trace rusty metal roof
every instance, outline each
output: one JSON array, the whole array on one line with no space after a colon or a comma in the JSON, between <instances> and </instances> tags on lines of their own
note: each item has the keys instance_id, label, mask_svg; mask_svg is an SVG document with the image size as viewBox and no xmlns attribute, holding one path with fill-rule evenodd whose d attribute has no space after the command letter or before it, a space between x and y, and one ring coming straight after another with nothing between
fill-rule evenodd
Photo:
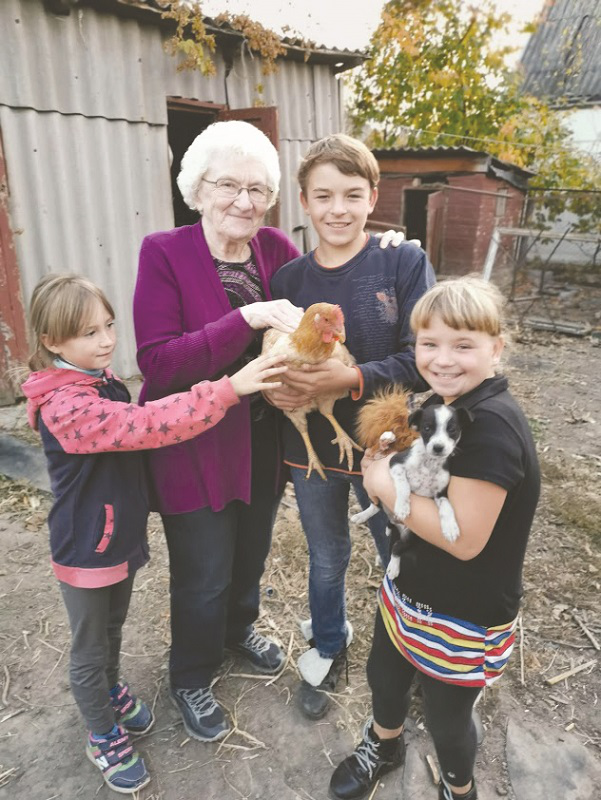
<instances>
[{"instance_id":1,"label":"rusty metal roof","mask_svg":"<svg viewBox=\"0 0 601 800\"><path fill-rule=\"evenodd\" d=\"M490 159L492 163L526 176L531 176L537 173L530 170L518 166L510 162L504 161L493 156L488 152L471 148L467 146L429 146L431 147L376 149L372 151L377 158L400 158L404 156L431 158L432 157L442 157L450 155L464 156L474 158Z\"/></svg>"},{"instance_id":2,"label":"rusty metal roof","mask_svg":"<svg viewBox=\"0 0 601 800\"><path fill-rule=\"evenodd\" d=\"M549 101L557 107L587 106L601 101L601 3L597 0L558 0L553 3L547 2L537 29L530 38L523 54L521 62L525 77L523 87L524 92Z\"/></svg>"},{"instance_id":3,"label":"rusty metal roof","mask_svg":"<svg viewBox=\"0 0 601 800\"><path fill-rule=\"evenodd\" d=\"M348 49L340 49L318 44L309 40L303 40L296 37L282 37L281 40L287 51L283 58L305 61L309 59L314 63L328 63L333 65L335 72L340 72L351 68L363 62L368 57L366 52ZM162 23L161 14L167 4L164 0L79 0L79 2L94 6L103 11L120 15L129 14L151 16L158 23ZM234 29L228 22L222 22L210 17L205 17L204 21L208 31L222 37L242 39L244 34Z\"/></svg>"},{"instance_id":4,"label":"rusty metal roof","mask_svg":"<svg viewBox=\"0 0 601 800\"><path fill-rule=\"evenodd\" d=\"M476 157L479 156L488 156L488 152L477 150L465 145L455 146L443 146L411 147L389 148L374 149L373 152L377 157L400 157L406 155L416 156L449 155L463 155Z\"/></svg>"},{"instance_id":5,"label":"rusty metal roof","mask_svg":"<svg viewBox=\"0 0 601 800\"><path fill-rule=\"evenodd\" d=\"M466 146L431 146L433 147L377 149L371 150L377 159L401 159L405 157L431 159L442 158L450 156L458 156L470 158L476 161L480 160L487 171L521 189L525 189L529 178L537 173L497 158L486 151L477 150Z\"/></svg>"}]
</instances>

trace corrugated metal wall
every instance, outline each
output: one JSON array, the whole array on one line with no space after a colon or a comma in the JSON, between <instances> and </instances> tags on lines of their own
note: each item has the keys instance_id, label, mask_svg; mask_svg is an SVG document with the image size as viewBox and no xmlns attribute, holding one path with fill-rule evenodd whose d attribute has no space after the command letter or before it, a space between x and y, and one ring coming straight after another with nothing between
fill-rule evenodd
<instances>
[{"instance_id":1,"label":"corrugated metal wall","mask_svg":"<svg viewBox=\"0 0 601 800\"><path fill-rule=\"evenodd\" d=\"M108 293L119 319L120 343L114 366L122 376L137 374L131 307L139 246L144 234L173 226L167 131L167 96L178 96L223 104L227 101L223 60L216 58L218 74L211 79L189 72L177 73L175 60L164 52L160 28L151 24L100 13L88 7L75 8L67 18L48 14L39 0L1 0L0 27L3 31L0 58L0 121L9 181L11 219L24 294L28 298L37 280L48 271L80 271L99 283ZM227 80L227 95L231 109L253 106L257 100L279 108L282 228L301 248L302 233L292 234L293 227L307 222L299 202L295 171L310 142L328 133L342 130L341 87L328 66L285 61L276 75L261 76L260 61L247 53L237 60Z\"/></svg>"}]
</instances>

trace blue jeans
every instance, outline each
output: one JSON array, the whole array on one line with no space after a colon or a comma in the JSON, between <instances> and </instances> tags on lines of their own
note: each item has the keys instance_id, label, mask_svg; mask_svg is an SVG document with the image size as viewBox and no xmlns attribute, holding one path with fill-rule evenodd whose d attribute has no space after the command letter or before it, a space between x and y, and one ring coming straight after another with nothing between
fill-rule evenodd
<instances>
[{"instance_id":1,"label":"blue jeans","mask_svg":"<svg viewBox=\"0 0 601 800\"><path fill-rule=\"evenodd\" d=\"M302 524L309 548L309 601L315 645L320 655L325 658L332 658L342 650L346 641L345 586L345 575L350 560L351 548L348 514L349 491L352 486L362 508L367 508L370 502L364 489L361 476L339 472L327 471L328 480L324 481L317 473L313 472L309 479L305 479L306 469L290 467ZM385 532L388 518L380 511L368 524L383 563L387 564L389 557L389 544Z\"/></svg>"}]
</instances>

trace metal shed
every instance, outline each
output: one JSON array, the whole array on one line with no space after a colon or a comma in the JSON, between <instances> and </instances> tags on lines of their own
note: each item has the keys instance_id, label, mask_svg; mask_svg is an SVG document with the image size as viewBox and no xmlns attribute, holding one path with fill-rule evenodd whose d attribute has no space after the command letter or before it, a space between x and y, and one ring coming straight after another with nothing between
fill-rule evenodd
<instances>
[{"instance_id":1,"label":"metal shed","mask_svg":"<svg viewBox=\"0 0 601 800\"><path fill-rule=\"evenodd\" d=\"M465 274L482 268L492 233L496 226L519 226L524 212L528 179L533 173L497 159L489 154L466 147L428 147L373 150L381 170L378 201L371 218L373 226L383 229L402 226L406 231L407 238L420 238L437 272L445 274Z\"/></svg>"},{"instance_id":2,"label":"metal shed","mask_svg":"<svg viewBox=\"0 0 601 800\"><path fill-rule=\"evenodd\" d=\"M280 149L282 181L277 223L302 248L302 232L293 229L305 223L295 179L296 167L311 141L343 128L343 97L339 73L363 61L362 53L315 48L309 51L285 39L287 51L274 75L262 76L260 59L252 56L239 32L208 23L217 38L216 77L177 71L177 62L163 47L171 31L153 0L3 0L0 4L0 26L3 32L0 60L0 402L12 402L14 391L5 369L26 357L24 306L38 278L51 271L81 272L101 285L115 305L121 337L114 368L123 376L137 374L131 305L140 242L147 233L172 227L183 213L172 190L171 153L175 156L174 173L183 148L205 127L218 118L244 118L261 127Z\"/></svg>"}]
</instances>

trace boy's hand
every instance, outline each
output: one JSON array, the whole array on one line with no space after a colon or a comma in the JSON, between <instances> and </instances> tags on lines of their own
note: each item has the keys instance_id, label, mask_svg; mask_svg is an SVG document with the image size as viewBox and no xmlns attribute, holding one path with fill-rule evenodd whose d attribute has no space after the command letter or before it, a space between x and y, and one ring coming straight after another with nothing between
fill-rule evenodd
<instances>
[{"instance_id":1,"label":"boy's hand","mask_svg":"<svg viewBox=\"0 0 601 800\"><path fill-rule=\"evenodd\" d=\"M293 411L309 402L311 398L304 394L300 393L283 383L280 387L270 391L268 395L264 393L265 398L270 404L283 411Z\"/></svg>"},{"instance_id":2,"label":"boy's hand","mask_svg":"<svg viewBox=\"0 0 601 800\"><path fill-rule=\"evenodd\" d=\"M302 394L312 397L330 392L336 392L347 389L359 388L360 383L359 376L354 368L346 365L337 358L331 358L317 365L304 365L301 370L292 369L287 372L285 384Z\"/></svg>"},{"instance_id":3,"label":"boy's hand","mask_svg":"<svg viewBox=\"0 0 601 800\"><path fill-rule=\"evenodd\" d=\"M276 355L262 355L247 364L229 378L235 393L240 397L260 391L270 391L282 386L282 382L269 382L269 378L284 373L288 368L283 363L286 357L283 353Z\"/></svg>"}]
</instances>

